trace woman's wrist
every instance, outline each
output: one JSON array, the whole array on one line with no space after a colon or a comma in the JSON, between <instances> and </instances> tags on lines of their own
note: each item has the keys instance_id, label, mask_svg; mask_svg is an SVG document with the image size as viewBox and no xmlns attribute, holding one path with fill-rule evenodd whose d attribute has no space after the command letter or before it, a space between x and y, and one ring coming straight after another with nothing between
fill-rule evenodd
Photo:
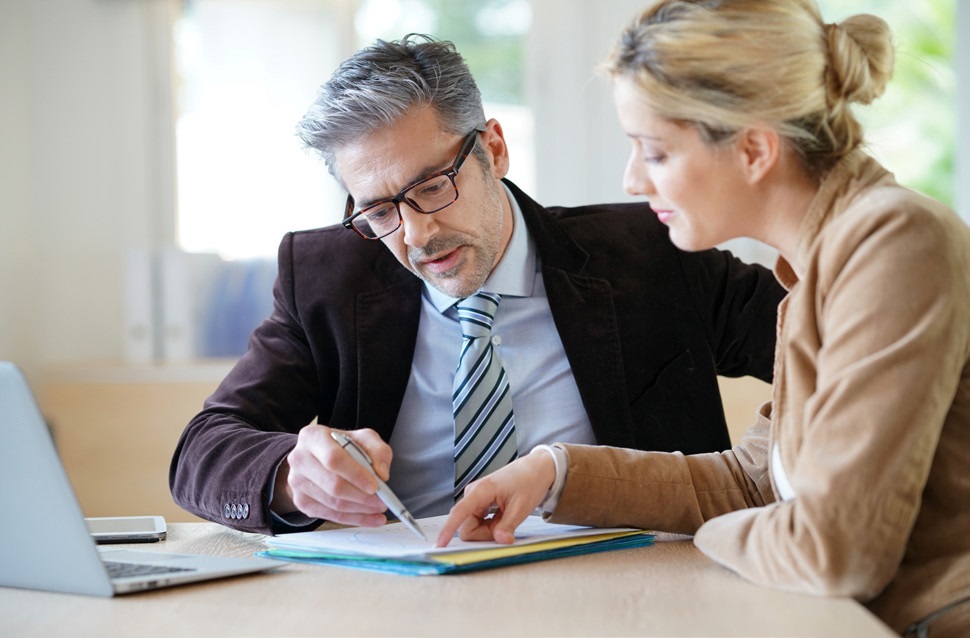
<instances>
[{"instance_id":1,"label":"woman's wrist","mask_svg":"<svg viewBox=\"0 0 970 638\"><path fill-rule=\"evenodd\" d=\"M567 465L565 450L561 447L557 445L539 445L534 447L530 454L548 454L551 458L553 462L554 474L553 479L549 486L545 496L538 506L539 511L544 514L552 513L557 505L565 480Z\"/></svg>"}]
</instances>

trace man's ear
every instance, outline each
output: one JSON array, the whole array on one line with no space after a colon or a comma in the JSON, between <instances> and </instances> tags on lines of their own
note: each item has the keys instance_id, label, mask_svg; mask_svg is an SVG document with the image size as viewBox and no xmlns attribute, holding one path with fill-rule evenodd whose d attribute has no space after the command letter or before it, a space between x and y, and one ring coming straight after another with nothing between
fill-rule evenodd
<instances>
[{"instance_id":1,"label":"man's ear","mask_svg":"<svg viewBox=\"0 0 970 638\"><path fill-rule=\"evenodd\" d=\"M486 124L486 130L481 136L481 143L489 158L494 179L501 179L507 175L509 168L509 156L508 149L504 137L504 133L501 125L496 119L490 119Z\"/></svg>"},{"instance_id":2,"label":"man's ear","mask_svg":"<svg viewBox=\"0 0 970 638\"><path fill-rule=\"evenodd\" d=\"M778 164L781 151L781 140L779 135L775 130L760 128L749 128L740 132L736 143L741 170L751 184L759 182Z\"/></svg>"}]
</instances>

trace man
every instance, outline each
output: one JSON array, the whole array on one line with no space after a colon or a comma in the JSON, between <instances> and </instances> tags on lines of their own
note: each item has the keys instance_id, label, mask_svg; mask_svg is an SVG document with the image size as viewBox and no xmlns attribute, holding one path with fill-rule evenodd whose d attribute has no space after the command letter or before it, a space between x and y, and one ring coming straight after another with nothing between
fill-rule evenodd
<instances>
[{"instance_id":1,"label":"man","mask_svg":"<svg viewBox=\"0 0 970 638\"><path fill-rule=\"evenodd\" d=\"M730 444L717 387L716 375L771 377L777 305L784 293L768 270L744 264L723 252L681 253L670 244L666 230L646 206L633 204L544 209L505 179L510 160L500 123L484 118L480 94L464 62L451 44L413 35L396 44L379 41L341 64L298 127L304 143L320 152L330 171L349 193L343 226L287 234L281 243L273 313L252 335L248 350L184 432L171 463L170 484L175 501L194 514L247 531L278 533L311 529L323 520L355 525L379 525L386 521L374 479L330 437L330 427L344 430L365 449L376 469L416 517L444 514L461 494L464 484L540 444L563 441L691 453L726 449ZM466 333L469 317L486 326L483 340ZM464 305L485 298L491 306L470 310ZM476 373L465 367L472 359L483 362Z\"/></svg>"}]
</instances>

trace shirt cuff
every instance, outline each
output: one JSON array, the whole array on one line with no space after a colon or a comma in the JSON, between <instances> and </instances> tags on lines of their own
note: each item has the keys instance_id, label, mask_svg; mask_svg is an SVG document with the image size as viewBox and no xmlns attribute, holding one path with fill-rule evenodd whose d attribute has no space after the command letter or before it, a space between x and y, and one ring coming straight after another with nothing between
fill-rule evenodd
<instances>
[{"instance_id":1,"label":"shirt cuff","mask_svg":"<svg viewBox=\"0 0 970 638\"><path fill-rule=\"evenodd\" d=\"M269 521L272 534L290 533L306 531L320 525L323 521L308 516L298 511L285 514L280 514L270 509L269 505L272 501L275 493L275 484L280 464L284 461L281 459L276 468L269 482L268 489L267 511L269 512Z\"/></svg>"},{"instance_id":2,"label":"shirt cuff","mask_svg":"<svg viewBox=\"0 0 970 638\"><path fill-rule=\"evenodd\" d=\"M552 456L554 462L556 474L554 482L543 500L538 507L539 514L550 514L554 511L560 497L565 481L568 462L565 451L560 445L539 445L533 448L533 453L537 450L542 450L548 453Z\"/></svg>"}]
</instances>

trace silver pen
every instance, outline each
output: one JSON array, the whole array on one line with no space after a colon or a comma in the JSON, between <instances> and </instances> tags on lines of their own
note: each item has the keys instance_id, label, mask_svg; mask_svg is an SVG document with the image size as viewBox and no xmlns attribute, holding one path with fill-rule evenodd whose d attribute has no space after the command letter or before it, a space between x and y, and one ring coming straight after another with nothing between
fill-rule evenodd
<instances>
[{"instance_id":1,"label":"silver pen","mask_svg":"<svg viewBox=\"0 0 970 638\"><path fill-rule=\"evenodd\" d=\"M372 461L363 449L351 438L342 433L335 431L331 431L332 438L347 451L352 458L369 471L378 483L377 495L393 514L410 529L424 540L428 540L426 536L414 518L385 482L380 479L373 468Z\"/></svg>"}]
</instances>

